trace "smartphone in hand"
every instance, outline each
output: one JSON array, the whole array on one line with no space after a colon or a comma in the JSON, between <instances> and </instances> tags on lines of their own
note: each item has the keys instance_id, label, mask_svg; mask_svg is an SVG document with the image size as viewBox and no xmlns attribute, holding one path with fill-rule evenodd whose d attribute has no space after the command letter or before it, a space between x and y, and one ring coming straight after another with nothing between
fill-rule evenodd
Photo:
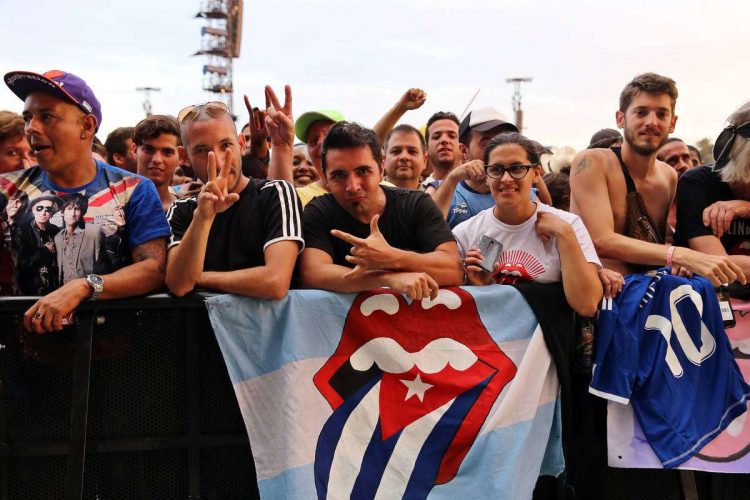
<instances>
[{"instance_id":1,"label":"smartphone in hand","mask_svg":"<svg viewBox=\"0 0 750 500\"><path fill-rule=\"evenodd\" d=\"M502 243L484 234L479 240L477 246L479 249L483 258L482 262L480 266L484 271L492 273L495 271L495 265L497 262L502 251L503 247Z\"/></svg>"}]
</instances>

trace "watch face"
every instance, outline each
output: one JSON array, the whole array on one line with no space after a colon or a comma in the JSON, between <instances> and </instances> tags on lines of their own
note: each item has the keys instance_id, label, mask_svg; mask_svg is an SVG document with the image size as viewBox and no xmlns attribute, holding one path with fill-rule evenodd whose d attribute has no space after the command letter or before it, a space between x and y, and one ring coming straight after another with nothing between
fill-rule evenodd
<instances>
[{"instance_id":1,"label":"watch face","mask_svg":"<svg viewBox=\"0 0 750 500\"><path fill-rule=\"evenodd\" d=\"M94 286L99 286L103 285L103 280L100 276L96 275L90 275L87 277L89 282Z\"/></svg>"}]
</instances>

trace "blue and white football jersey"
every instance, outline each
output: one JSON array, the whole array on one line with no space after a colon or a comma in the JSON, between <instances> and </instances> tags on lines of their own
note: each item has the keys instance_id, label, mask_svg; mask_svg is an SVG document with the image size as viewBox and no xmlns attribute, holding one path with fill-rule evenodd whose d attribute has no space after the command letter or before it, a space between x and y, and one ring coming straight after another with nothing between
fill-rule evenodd
<instances>
[{"instance_id":1,"label":"blue and white football jersey","mask_svg":"<svg viewBox=\"0 0 750 500\"><path fill-rule=\"evenodd\" d=\"M732 355L715 292L709 281L702 277L684 278L671 275L663 268L654 273L627 276L622 292L614 300L605 298L599 317L593 375L589 390L592 394L624 404L632 402L634 411L652 448L666 468L675 467L690 458L738 416L745 412L750 388L745 382Z\"/></svg>"}]
</instances>

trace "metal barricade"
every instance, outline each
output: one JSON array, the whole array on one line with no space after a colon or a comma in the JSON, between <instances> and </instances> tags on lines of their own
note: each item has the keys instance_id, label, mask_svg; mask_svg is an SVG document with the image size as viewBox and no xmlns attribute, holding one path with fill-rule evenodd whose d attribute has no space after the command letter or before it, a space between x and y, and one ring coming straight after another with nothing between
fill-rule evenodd
<instances>
[{"instance_id":1,"label":"metal barricade","mask_svg":"<svg viewBox=\"0 0 750 500\"><path fill-rule=\"evenodd\" d=\"M213 335L201 295L177 299L164 293L145 297L85 303L76 310L75 324L58 333L39 335L24 332L20 325L23 313L36 300L31 297L0 298L0 499L76 498L170 498L207 499L258 498L254 466L245 428L219 348Z\"/></svg>"}]
</instances>

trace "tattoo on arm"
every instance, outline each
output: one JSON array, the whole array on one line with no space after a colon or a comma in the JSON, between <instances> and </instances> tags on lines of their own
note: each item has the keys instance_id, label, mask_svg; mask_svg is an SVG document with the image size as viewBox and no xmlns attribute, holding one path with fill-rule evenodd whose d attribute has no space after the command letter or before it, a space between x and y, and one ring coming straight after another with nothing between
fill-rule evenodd
<instances>
[{"instance_id":1,"label":"tattoo on arm","mask_svg":"<svg viewBox=\"0 0 750 500\"><path fill-rule=\"evenodd\" d=\"M589 157L584 156L578 163L576 166L575 176L579 174L585 170L590 166L590 162L588 158Z\"/></svg>"},{"instance_id":2,"label":"tattoo on arm","mask_svg":"<svg viewBox=\"0 0 750 500\"><path fill-rule=\"evenodd\" d=\"M158 238L144 243L134 248L132 254L133 262L140 262L148 259L152 259L156 260L160 271L165 274L166 270L166 238Z\"/></svg>"}]
</instances>

